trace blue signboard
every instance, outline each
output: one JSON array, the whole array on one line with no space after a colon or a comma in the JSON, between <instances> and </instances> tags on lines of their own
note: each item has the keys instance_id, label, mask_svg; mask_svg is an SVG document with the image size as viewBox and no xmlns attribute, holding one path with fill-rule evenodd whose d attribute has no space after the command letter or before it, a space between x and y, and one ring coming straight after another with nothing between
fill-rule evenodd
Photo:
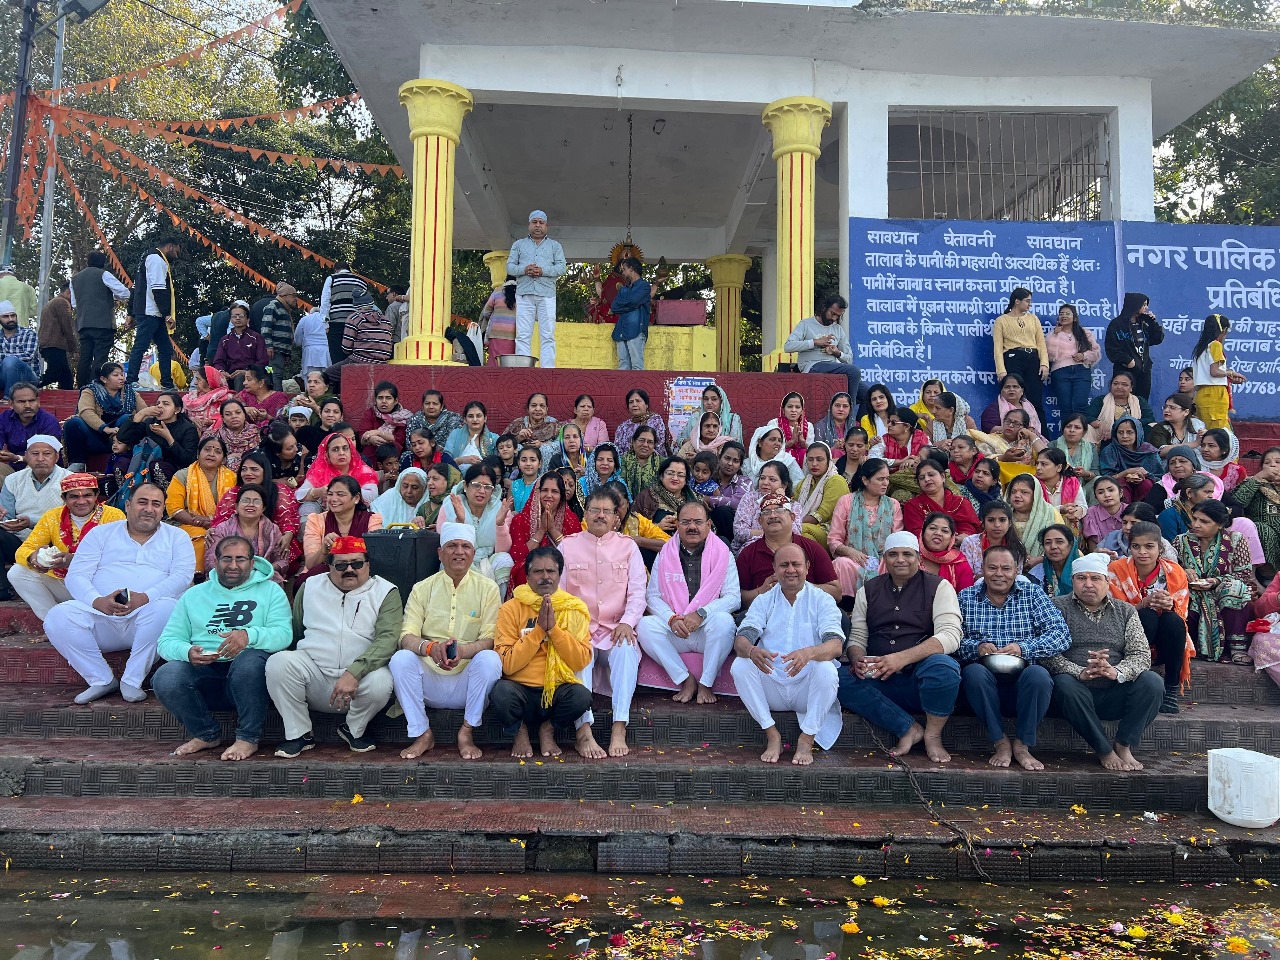
<instances>
[{"instance_id":1,"label":"blue signboard","mask_svg":"<svg viewBox=\"0 0 1280 960\"><path fill-rule=\"evenodd\" d=\"M926 220L850 219L850 339L865 383L886 383L901 402L914 403L922 380L935 377L970 402L975 420L996 395L992 332L994 319L1005 311L1010 291L1020 286L1033 290L1033 310L1050 329L1063 302L1076 305L1083 323L1101 343L1107 323L1118 311L1116 232L1112 222L1023 223ZM1094 393L1103 390L1105 363L1095 370ZM1046 404L1053 419L1053 399L1046 389Z\"/></svg>"},{"instance_id":2,"label":"blue signboard","mask_svg":"<svg viewBox=\"0 0 1280 960\"><path fill-rule=\"evenodd\" d=\"M1151 300L1151 308L1166 330L1165 342L1151 351L1155 360L1151 403L1158 414L1164 397L1176 391L1179 370L1192 364L1192 353L1206 316L1217 312L1231 318L1232 328L1225 345L1228 365L1249 378L1249 382L1232 387L1235 417L1242 420L1280 418L1275 398L1280 389L1280 282L1275 273L1280 245L1280 228L1126 222L1121 225L1121 264L1125 289L1144 292Z\"/></svg>"}]
</instances>

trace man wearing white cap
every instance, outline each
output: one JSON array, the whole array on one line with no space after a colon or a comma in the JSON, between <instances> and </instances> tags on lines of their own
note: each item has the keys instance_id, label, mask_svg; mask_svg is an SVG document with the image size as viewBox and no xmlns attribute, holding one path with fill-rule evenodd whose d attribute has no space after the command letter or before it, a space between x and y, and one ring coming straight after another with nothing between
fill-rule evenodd
<instances>
[{"instance_id":1,"label":"man wearing white cap","mask_svg":"<svg viewBox=\"0 0 1280 960\"><path fill-rule=\"evenodd\" d=\"M24 460L28 469L18 471L6 477L0 491L0 560L6 568L15 562L16 552L45 513L61 504L61 480L70 473L56 462L63 446L57 438L47 434L35 434L28 439ZM0 580L0 599L14 599L8 580Z\"/></svg>"},{"instance_id":2,"label":"man wearing white cap","mask_svg":"<svg viewBox=\"0 0 1280 960\"><path fill-rule=\"evenodd\" d=\"M38 300L37 293L33 287L16 276L12 264L0 264L0 301L9 301L18 315L18 320L21 326L28 327L32 318L36 315Z\"/></svg>"},{"instance_id":3,"label":"man wearing white cap","mask_svg":"<svg viewBox=\"0 0 1280 960\"><path fill-rule=\"evenodd\" d=\"M11 300L1 300L0 305L0 397L8 399L10 389L19 382L37 382L39 378L34 370L38 351L38 338L36 332L28 327L20 327L18 309Z\"/></svg>"},{"instance_id":4,"label":"man wearing white cap","mask_svg":"<svg viewBox=\"0 0 1280 960\"><path fill-rule=\"evenodd\" d=\"M839 700L844 707L900 738L890 754L904 756L922 741L930 761L947 763L952 757L942 746L941 734L954 709L961 681L959 663L950 655L959 648L963 627L956 593L951 583L920 569L920 546L914 534L901 530L888 536L881 557L880 575L866 581L858 590L851 618L850 634L844 650L849 665L841 668ZM924 712L924 727L911 714Z\"/></svg>"},{"instance_id":5,"label":"man wearing white cap","mask_svg":"<svg viewBox=\"0 0 1280 960\"><path fill-rule=\"evenodd\" d=\"M464 760L474 760L483 756L472 735L480 724L490 692L502 676L502 660L494 650L494 630L501 601L495 581L471 569L475 554L475 529L468 523L442 523L440 530L440 571L412 587L405 609L399 648L389 663L397 700L404 712L413 742L400 753L402 758L415 759L434 748L435 740L425 708L465 709L458 735L458 750Z\"/></svg>"},{"instance_id":6,"label":"man wearing white cap","mask_svg":"<svg viewBox=\"0 0 1280 960\"><path fill-rule=\"evenodd\" d=\"M1135 607L1110 595L1108 555L1096 553L1079 558L1072 563L1072 593L1052 599L1065 618L1071 641L1070 648L1046 662L1054 681L1052 703L1097 753L1104 768L1117 771L1136 771L1144 768L1131 751L1159 711L1163 695L1163 680L1151 668L1150 647ZM1107 735L1100 720L1118 721L1114 743Z\"/></svg>"},{"instance_id":7,"label":"man wearing white cap","mask_svg":"<svg viewBox=\"0 0 1280 960\"><path fill-rule=\"evenodd\" d=\"M507 263L507 274L517 278L516 337L515 354L528 356L532 354L532 339L535 320L538 326L540 338L540 363L543 368L554 368L555 359L556 281L566 270L565 255L560 243L547 237L547 214L540 209L530 212L528 223L529 235L512 244Z\"/></svg>"}]
</instances>

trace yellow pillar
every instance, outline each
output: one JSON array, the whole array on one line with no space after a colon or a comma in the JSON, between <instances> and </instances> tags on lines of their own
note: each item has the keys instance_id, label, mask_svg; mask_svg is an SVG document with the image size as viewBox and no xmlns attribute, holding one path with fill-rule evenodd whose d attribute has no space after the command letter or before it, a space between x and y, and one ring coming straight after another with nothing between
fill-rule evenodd
<instances>
[{"instance_id":1,"label":"yellow pillar","mask_svg":"<svg viewBox=\"0 0 1280 960\"><path fill-rule=\"evenodd\" d=\"M777 311L774 331L763 331L763 347L768 353L762 357L762 370L773 370L786 355L782 350L783 343L797 324L813 313L815 184L816 160L820 154L821 133L831 120L832 108L826 101L811 97L790 97L773 102L763 110L762 121L772 134L777 172Z\"/></svg>"},{"instance_id":2,"label":"yellow pillar","mask_svg":"<svg viewBox=\"0 0 1280 960\"><path fill-rule=\"evenodd\" d=\"M706 259L706 263L711 272L714 294L714 313L717 342L717 370L735 372L741 371L741 348L740 335L742 312L742 291L745 280L745 274L751 263L751 258L740 254L725 254Z\"/></svg>"},{"instance_id":3,"label":"yellow pillar","mask_svg":"<svg viewBox=\"0 0 1280 960\"><path fill-rule=\"evenodd\" d=\"M409 335L395 347L393 362L411 364L440 364L453 362L453 346L443 337L450 320L454 213L455 157L463 120L473 107L474 100L468 90L447 81L420 79L406 83L399 90L400 101L408 111L413 144Z\"/></svg>"},{"instance_id":4,"label":"yellow pillar","mask_svg":"<svg viewBox=\"0 0 1280 960\"><path fill-rule=\"evenodd\" d=\"M504 285L507 275L506 265L509 255L508 249L486 253L482 259L485 265L489 268L491 276L491 286L496 289Z\"/></svg>"}]
</instances>

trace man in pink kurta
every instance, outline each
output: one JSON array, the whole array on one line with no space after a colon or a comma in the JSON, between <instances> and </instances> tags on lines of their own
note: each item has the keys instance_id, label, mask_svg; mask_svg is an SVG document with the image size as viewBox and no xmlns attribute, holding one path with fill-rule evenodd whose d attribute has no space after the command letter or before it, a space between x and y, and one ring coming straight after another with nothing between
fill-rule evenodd
<instances>
[{"instance_id":1,"label":"man in pink kurta","mask_svg":"<svg viewBox=\"0 0 1280 960\"><path fill-rule=\"evenodd\" d=\"M607 651L607 674L612 693L612 727L608 756L623 756L629 752L626 736L630 707L636 684L641 654L635 633L646 607L646 571L636 542L614 530L621 506L611 490L597 489L586 502L586 530L567 537L559 545L565 561L560 588L584 601L590 614L593 660L578 676L591 689L596 651ZM592 735L593 714L590 710L579 719L575 749L585 757L600 758L607 755Z\"/></svg>"}]
</instances>

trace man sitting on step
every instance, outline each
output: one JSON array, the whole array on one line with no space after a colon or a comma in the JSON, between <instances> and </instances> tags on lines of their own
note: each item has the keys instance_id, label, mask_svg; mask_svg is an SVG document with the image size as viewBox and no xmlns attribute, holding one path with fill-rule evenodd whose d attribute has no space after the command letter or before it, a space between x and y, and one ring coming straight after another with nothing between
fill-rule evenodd
<instances>
[{"instance_id":1,"label":"man sitting on step","mask_svg":"<svg viewBox=\"0 0 1280 960\"><path fill-rule=\"evenodd\" d=\"M35 527L16 552L14 565L10 568L8 576L13 589L43 621L54 606L71 598L64 581L70 562L84 536L97 526L126 519L125 514L116 508L98 503L98 484L95 476L84 473L65 475L60 483L63 505L49 510L37 522Z\"/></svg>"},{"instance_id":2,"label":"man sitting on step","mask_svg":"<svg viewBox=\"0 0 1280 960\"><path fill-rule=\"evenodd\" d=\"M0 571L14 563L18 550L44 514L59 505L61 498L60 482L69 473L57 463L63 445L55 436L37 433L28 440L24 458L27 468L8 475L0 488ZM0 600L12 600L15 596L9 583L0 572Z\"/></svg>"},{"instance_id":3,"label":"man sitting on step","mask_svg":"<svg viewBox=\"0 0 1280 960\"><path fill-rule=\"evenodd\" d=\"M1019 576L1020 561L1008 546L989 546L983 556L982 581L958 593L965 634L957 654L963 663L962 684L971 707L984 725L994 750L988 764L1007 768L1013 760L1028 771L1042 770L1044 765L1032 755L1039 726L1048 710L1054 681L1040 661L1065 651L1071 645L1064 618L1041 587ZM1008 654L1029 662L1016 677L999 676L978 660L989 654ZM1010 745L1001 717L1010 714L1016 717L1014 741Z\"/></svg>"},{"instance_id":4,"label":"man sitting on step","mask_svg":"<svg viewBox=\"0 0 1280 960\"><path fill-rule=\"evenodd\" d=\"M125 522L100 525L83 537L68 567L65 584L72 599L54 606L45 619L45 631L51 643L90 686L74 699L77 704L86 704L118 690L128 702L141 702L147 697L141 688L155 660L158 639L184 590L190 586L196 568L191 539L181 528L163 523L167 493L156 483L145 482L136 487L127 504ZM130 655L118 684L102 653L129 649Z\"/></svg>"},{"instance_id":5,"label":"man sitting on step","mask_svg":"<svg viewBox=\"0 0 1280 960\"><path fill-rule=\"evenodd\" d=\"M753 601L735 636L736 657L730 669L743 704L766 733L766 748L760 759L771 764L779 760L783 744L771 711L777 709L797 712L800 727L792 762L803 766L813 763L813 743L829 750L841 733L842 716L836 699L839 681L836 663L843 639L840 610L832 596L808 581L809 563L802 546L787 543L774 552L774 586Z\"/></svg>"},{"instance_id":6,"label":"man sitting on step","mask_svg":"<svg viewBox=\"0 0 1280 960\"><path fill-rule=\"evenodd\" d=\"M934 762L947 762L952 758L942 745L941 734L955 707L960 685L960 668L951 655L959 648L963 627L956 593L951 583L920 569L920 547L915 535L905 530L888 535L881 556L880 575L864 582L856 595L848 643L844 646L849 665L841 669L839 697L841 705L900 738L889 754L902 757L922 741L928 758ZM911 715L922 711L926 718L923 728Z\"/></svg>"},{"instance_id":7,"label":"man sitting on step","mask_svg":"<svg viewBox=\"0 0 1280 960\"><path fill-rule=\"evenodd\" d=\"M812 539L793 532L794 515L791 510L791 500L780 491L766 495L761 499L759 511L762 536L751 542L740 551L736 561L741 593L741 607L748 607L757 596L767 593L775 585L774 570L775 552L784 545L791 543L801 547L808 561L808 582L820 588L839 603L842 595L839 581L829 555L823 547Z\"/></svg>"},{"instance_id":8,"label":"man sitting on step","mask_svg":"<svg viewBox=\"0 0 1280 960\"><path fill-rule=\"evenodd\" d=\"M286 737L274 754L289 760L314 747L311 710L346 715L337 729L338 735L354 753L376 750L376 744L364 736L369 722L389 701L394 685L387 665L399 644L403 610L397 588L387 580L372 575L365 543L361 537L346 536L335 539L327 558L328 574L310 577L296 590L292 613L294 648L274 654L267 662L266 683L272 701L283 718Z\"/></svg>"},{"instance_id":9,"label":"man sitting on step","mask_svg":"<svg viewBox=\"0 0 1280 960\"><path fill-rule=\"evenodd\" d=\"M1052 657L1047 664L1054 681L1052 703L1097 753L1104 768L1117 771L1136 771L1144 768L1131 751L1160 710L1163 694L1163 680L1151 668L1150 646L1135 607L1110 595L1108 555L1096 553L1076 559L1072 565L1072 593L1052 600L1065 617L1072 644L1064 653ZM1114 742L1106 735L1100 720L1119 720Z\"/></svg>"},{"instance_id":10,"label":"man sitting on step","mask_svg":"<svg viewBox=\"0 0 1280 960\"><path fill-rule=\"evenodd\" d=\"M612 726L608 755L616 757L627 755L626 729L636 684L641 653L635 633L646 607L646 569L636 542L613 528L622 505L613 491L601 488L593 491L586 504L586 530L564 538L560 543L564 564L560 587L585 603L591 616L592 663L581 669L579 676L592 691L596 655L606 655L607 670L602 671L612 691ZM602 758L607 756L592 734L593 714L589 708L578 721L575 749L586 758ZM542 735L543 753L547 752L549 728ZM551 740L552 754L559 753Z\"/></svg>"},{"instance_id":11,"label":"man sitting on step","mask_svg":"<svg viewBox=\"0 0 1280 960\"><path fill-rule=\"evenodd\" d=\"M292 627L289 602L282 588L272 581L273 567L267 559L255 555L251 541L237 534L217 542L214 567L207 580L184 592L160 637L157 652L166 660L153 677L153 688L162 704L181 721L191 738L173 751L174 756L187 756L217 747L223 740L221 725L210 710L230 708L238 715L234 742L221 753L221 760L239 761L249 758L258 748L269 705L265 676L268 657L292 643Z\"/></svg>"},{"instance_id":12,"label":"man sitting on step","mask_svg":"<svg viewBox=\"0 0 1280 960\"><path fill-rule=\"evenodd\" d=\"M641 621L638 631L640 646L680 688L672 699L683 704L695 699L704 704L717 702L712 688L723 665L732 652L736 628L732 614L739 608L740 596L736 564L725 543L714 535L707 506L700 500L681 504L677 514L677 536L668 540L658 554L648 585L647 602L650 613ZM694 678L679 655L692 652L702 654L702 676Z\"/></svg>"},{"instance_id":13,"label":"man sitting on step","mask_svg":"<svg viewBox=\"0 0 1280 960\"><path fill-rule=\"evenodd\" d=\"M412 587L404 613L399 649L389 662L397 700L405 714L412 743L399 754L405 759L415 759L434 748L435 741L425 708L465 709L457 739L459 752L464 760L480 759L482 752L474 743L474 730L480 725L489 693L502 676L502 660L493 649L493 633L501 601L495 581L471 569L475 554L475 528L466 522L441 524L439 554L441 570Z\"/></svg>"}]
</instances>

